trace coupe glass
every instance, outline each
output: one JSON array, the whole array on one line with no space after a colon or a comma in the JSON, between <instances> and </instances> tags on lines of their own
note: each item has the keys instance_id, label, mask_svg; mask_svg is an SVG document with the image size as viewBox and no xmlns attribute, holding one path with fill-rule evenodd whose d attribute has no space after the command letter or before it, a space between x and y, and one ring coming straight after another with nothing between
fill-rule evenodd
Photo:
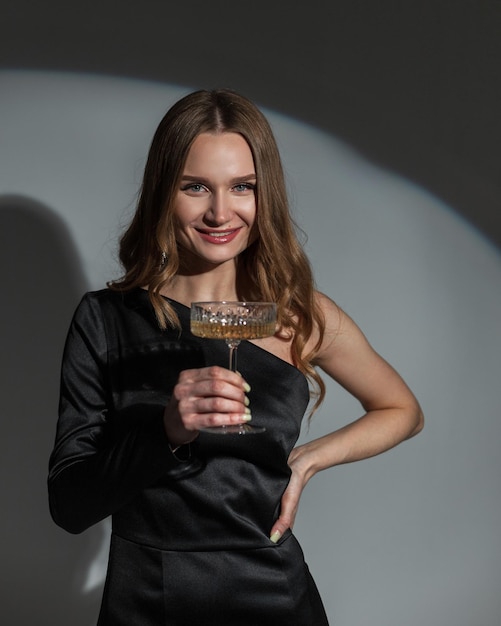
<instances>
[{"instance_id":1,"label":"coupe glass","mask_svg":"<svg viewBox=\"0 0 501 626\"><path fill-rule=\"evenodd\" d=\"M275 335L277 316L276 303L266 302L224 301L208 301L204 302L192 302L191 307L191 332L198 337L214 339L224 339L229 349L229 369L237 372L237 350L241 340L249 340L262 338ZM252 434L264 432L265 427L244 424L209 427L202 430L216 434Z\"/></svg>"}]
</instances>

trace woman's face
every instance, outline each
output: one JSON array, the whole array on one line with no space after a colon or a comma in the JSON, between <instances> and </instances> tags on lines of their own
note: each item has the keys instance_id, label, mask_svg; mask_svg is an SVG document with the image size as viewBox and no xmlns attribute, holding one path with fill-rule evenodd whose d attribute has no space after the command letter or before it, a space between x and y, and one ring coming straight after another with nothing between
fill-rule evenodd
<instances>
[{"instance_id":1,"label":"woman's face","mask_svg":"<svg viewBox=\"0 0 501 626\"><path fill-rule=\"evenodd\" d=\"M198 265L201 269L234 261L256 238L254 226L256 214L256 175L252 153L245 139L237 133L228 132L218 134L202 133L195 140L189 152L175 200L174 213L177 219L176 234L180 257L195 269Z\"/></svg>"}]
</instances>

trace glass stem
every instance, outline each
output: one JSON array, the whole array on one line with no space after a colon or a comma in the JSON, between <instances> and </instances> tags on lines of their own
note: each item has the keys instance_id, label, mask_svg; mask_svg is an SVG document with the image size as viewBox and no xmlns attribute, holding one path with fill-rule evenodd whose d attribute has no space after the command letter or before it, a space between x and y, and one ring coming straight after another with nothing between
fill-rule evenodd
<instances>
[{"instance_id":1,"label":"glass stem","mask_svg":"<svg viewBox=\"0 0 501 626\"><path fill-rule=\"evenodd\" d=\"M239 340L227 340L227 344L229 348L229 369L232 371L237 372L237 349L240 342Z\"/></svg>"}]
</instances>

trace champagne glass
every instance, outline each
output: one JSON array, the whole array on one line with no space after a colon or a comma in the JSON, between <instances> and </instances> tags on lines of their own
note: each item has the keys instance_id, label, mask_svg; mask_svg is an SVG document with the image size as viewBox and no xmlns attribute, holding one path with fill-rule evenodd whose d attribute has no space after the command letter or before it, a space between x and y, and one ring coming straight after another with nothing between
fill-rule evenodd
<instances>
[{"instance_id":1,"label":"champagne glass","mask_svg":"<svg viewBox=\"0 0 501 626\"><path fill-rule=\"evenodd\" d=\"M191 333L198 337L216 339L224 339L229 349L229 369L237 372L237 350L241 341L267 337L275 334L277 317L276 303L266 302L225 301L207 301L205 302L192 302L191 307ZM264 432L265 427L243 424L209 427L202 430L216 434L254 434Z\"/></svg>"}]
</instances>

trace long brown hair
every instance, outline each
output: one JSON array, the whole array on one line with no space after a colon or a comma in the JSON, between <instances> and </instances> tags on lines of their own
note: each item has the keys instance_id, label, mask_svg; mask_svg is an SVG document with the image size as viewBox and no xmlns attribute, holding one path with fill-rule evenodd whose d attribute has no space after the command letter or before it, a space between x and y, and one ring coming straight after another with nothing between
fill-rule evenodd
<instances>
[{"instance_id":1,"label":"long brown hair","mask_svg":"<svg viewBox=\"0 0 501 626\"><path fill-rule=\"evenodd\" d=\"M258 237L237 259L237 291L241 299L273 301L277 303L279 323L283 333L292 335L291 349L293 362L317 387L315 409L325 396L324 382L310 363L321 345L325 325L322 313L314 298L314 281L310 264L297 237L298 229L290 214L280 154L270 125L260 110L244 96L227 89L196 91L182 98L169 109L157 128L150 147L135 215L120 240L119 257L125 271L122 278L109 284L110 289L126 291L147 285L150 299L161 328L169 326L179 327L179 321L173 307L159 294L180 269L175 234L174 202L190 147L197 136L205 132L235 132L243 136L251 149L256 170L257 184L256 196ZM314 332L319 338L313 350L304 355L305 346Z\"/></svg>"}]
</instances>

